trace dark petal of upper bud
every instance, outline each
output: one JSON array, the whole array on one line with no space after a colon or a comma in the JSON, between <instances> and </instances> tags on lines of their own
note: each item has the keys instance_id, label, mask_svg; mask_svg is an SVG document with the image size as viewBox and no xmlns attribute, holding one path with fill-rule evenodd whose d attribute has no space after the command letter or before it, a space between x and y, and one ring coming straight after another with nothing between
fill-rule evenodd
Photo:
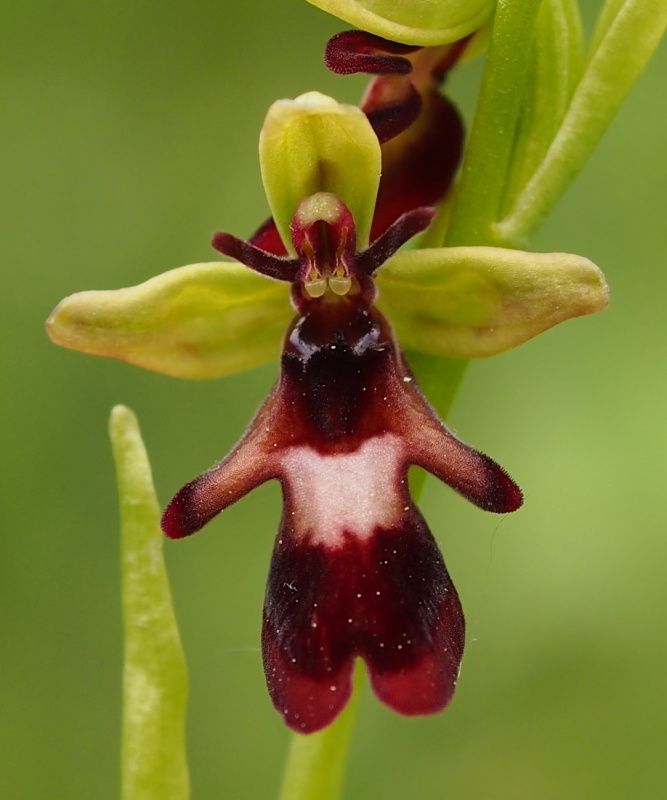
<instances>
[{"instance_id":1,"label":"dark petal of upper bud","mask_svg":"<svg viewBox=\"0 0 667 800\"><path fill-rule=\"evenodd\" d=\"M273 703L292 729L308 734L327 726L342 709L350 694L352 665L356 655L365 659L374 691L383 702L397 712L408 715L433 713L442 710L453 695L464 645L464 620L458 598L435 542L416 508L408 501L400 519L389 528L378 527L363 537L343 529L335 542L314 541L292 530L287 507L273 555L264 610L263 649L266 677Z\"/></svg>"},{"instance_id":2,"label":"dark petal of upper bud","mask_svg":"<svg viewBox=\"0 0 667 800\"><path fill-rule=\"evenodd\" d=\"M400 217L376 239L372 243L368 248L357 256L357 268L366 274L372 276L377 270L384 263L408 241L414 236L427 228L435 215L436 211L432 208L425 207L423 208L416 208L406 212Z\"/></svg>"},{"instance_id":3,"label":"dark petal of upper bud","mask_svg":"<svg viewBox=\"0 0 667 800\"><path fill-rule=\"evenodd\" d=\"M235 259L243 264L259 273L271 278L292 283L298 274L299 266L298 259L279 257L252 244L227 233L221 232L214 235L212 242L213 247L223 254Z\"/></svg>"},{"instance_id":4,"label":"dark petal of upper bud","mask_svg":"<svg viewBox=\"0 0 667 800\"><path fill-rule=\"evenodd\" d=\"M380 143L383 144L397 136L408 128L418 119L422 106L422 99L420 93L409 83L405 90L405 97L394 102L384 104L372 110L366 111L367 116Z\"/></svg>"},{"instance_id":5,"label":"dark petal of upper bud","mask_svg":"<svg viewBox=\"0 0 667 800\"><path fill-rule=\"evenodd\" d=\"M435 205L442 200L451 184L459 164L463 149L464 131L461 119L454 105L434 88L428 95L422 95L422 110L414 124L383 145L383 168L371 233L371 242L375 239L400 216L408 210L421 206Z\"/></svg>"},{"instance_id":6,"label":"dark petal of upper bud","mask_svg":"<svg viewBox=\"0 0 667 800\"><path fill-rule=\"evenodd\" d=\"M269 217L248 240L249 243L266 252L271 253L277 256L287 256L289 255L281 238L273 217Z\"/></svg>"},{"instance_id":7,"label":"dark petal of upper bud","mask_svg":"<svg viewBox=\"0 0 667 800\"><path fill-rule=\"evenodd\" d=\"M360 30L351 30L338 33L329 40L326 46L324 59L327 67L336 74L345 75L358 73L379 74L407 74L411 72L412 66L409 60L400 56L415 52L420 47L400 44Z\"/></svg>"}]
</instances>

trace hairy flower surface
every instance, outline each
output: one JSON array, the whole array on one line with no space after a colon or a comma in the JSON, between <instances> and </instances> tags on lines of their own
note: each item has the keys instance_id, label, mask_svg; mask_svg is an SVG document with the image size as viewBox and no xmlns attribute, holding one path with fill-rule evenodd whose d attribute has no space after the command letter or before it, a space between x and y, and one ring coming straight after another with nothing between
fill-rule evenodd
<instances>
[{"instance_id":1,"label":"hairy flower surface","mask_svg":"<svg viewBox=\"0 0 667 800\"><path fill-rule=\"evenodd\" d=\"M372 124L360 110L312 92L293 101L277 101L269 111L260 140L260 163L273 221L246 242L224 232L215 236L214 247L246 266L224 262L183 267L136 287L108 292L86 292L65 299L49 319L49 334L60 344L184 377L213 377L269 360L276 352L276 329L285 328L279 381L237 446L222 462L177 492L164 514L163 529L170 538L189 536L256 486L273 478L282 484L284 507L269 574L262 638L265 670L272 701L290 727L303 733L318 730L333 720L349 698L354 659L364 659L377 697L401 714L421 714L441 710L453 695L463 649L464 622L460 604L437 547L408 491L407 472L411 464L423 467L482 509L501 513L515 510L522 502L520 489L494 461L457 439L437 417L416 384L383 311L387 310L403 343L429 353L466 358L499 353L570 317L597 311L607 304L607 291L601 272L588 260L564 254L532 254L494 248L439 248L398 252L405 243L429 224L434 210L413 206L378 223L381 149Z\"/></svg>"}]
</instances>

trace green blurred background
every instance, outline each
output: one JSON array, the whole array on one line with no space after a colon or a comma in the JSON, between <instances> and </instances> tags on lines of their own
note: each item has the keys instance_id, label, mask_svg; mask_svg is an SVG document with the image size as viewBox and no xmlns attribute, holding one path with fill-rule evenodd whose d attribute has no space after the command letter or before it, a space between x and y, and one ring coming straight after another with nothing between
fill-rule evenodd
<instances>
[{"instance_id":1,"label":"green blurred background","mask_svg":"<svg viewBox=\"0 0 667 800\"><path fill-rule=\"evenodd\" d=\"M258 132L269 102L315 88L355 102L365 80L330 76L320 61L325 39L343 26L300 0L229 2L23 0L1 7L2 251L2 547L0 559L0 796L11 800L114 798L118 793L121 649L116 492L106 428L111 405L126 402L140 417L162 503L181 485L228 452L275 378L275 365L214 383L188 383L56 348L44 335L43 321L60 298L79 289L129 286L178 265L210 259L209 234L220 229L248 235L267 213L255 156ZM613 291L612 307L600 317L573 321L502 357L472 365L450 421L461 436L498 459L525 488L526 506L504 520L478 511L443 486L429 483L423 505L464 602L470 638L457 697L444 715L415 721L393 716L366 691L351 758L346 798L360 800L422 798L525 800L665 798L667 770L665 459L667 454L666 375L667 48L662 46L588 166L532 243L535 249L580 252L604 267ZM232 509L196 538L165 546L191 677L188 735L194 800L273 798L289 738L264 689L259 647L263 586L279 512L279 491L268 485ZM455 77L451 90L469 116L481 67L473 63Z\"/></svg>"}]
</instances>

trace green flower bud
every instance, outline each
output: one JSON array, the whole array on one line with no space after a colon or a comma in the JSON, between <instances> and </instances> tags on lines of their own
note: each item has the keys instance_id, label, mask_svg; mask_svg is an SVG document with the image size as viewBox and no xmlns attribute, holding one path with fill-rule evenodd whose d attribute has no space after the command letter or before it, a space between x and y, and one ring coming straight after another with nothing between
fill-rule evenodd
<instances>
[{"instance_id":1,"label":"green flower bud","mask_svg":"<svg viewBox=\"0 0 667 800\"><path fill-rule=\"evenodd\" d=\"M495 0L399 0L307 0L312 4L354 26L389 40L412 45L430 46L453 42L465 37L482 27L492 14L495 7Z\"/></svg>"}]
</instances>

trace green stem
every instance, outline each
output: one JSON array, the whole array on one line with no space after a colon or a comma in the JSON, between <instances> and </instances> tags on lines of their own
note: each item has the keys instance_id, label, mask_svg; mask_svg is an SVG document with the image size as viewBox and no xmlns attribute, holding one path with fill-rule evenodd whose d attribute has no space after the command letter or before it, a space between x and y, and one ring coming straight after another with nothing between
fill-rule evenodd
<instances>
[{"instance_id":1,"label":"green stem","mask_svg":"<svg viewBox=\"0 0 667 800\"><path fill-rule=\"evenodd\" d=\"M504 194L531 54L530 44L536 16L541 0L499 0L476 112L450 218L445 244L449 246L500 244L492 224L498 217Z\"/></svg>"},{"instance_id":2,"label":"green stem","mask_svg":"<svg viewBox=\"0 0 667 800\"><path fill-rule=\"evenodd\" d=\"M345 709L335 721L325 729L315 734L305 735L294 733L290 747L279 800L337 800L341 792L349 749L358 711L361 684L363 677L363 666L358 660L355 670L352 698Z\"/></svg>"},{"instance_id":3,"label":"green stem","mask_svg":"<svg viewBox=\"0 0 667 800\"><path fill-rule=\"evenodd\" d=\"M188 800L189 782L184 743L184 726L187 686L186 666L174 615L162 553L163 536L160 527L160 511L153 485L150 467L135 415L122 405L111 411L110 433L117 474L121 521L122 604L124 624L123 715L121 757L121 800Z\"/></svg>"}]
</instances>

